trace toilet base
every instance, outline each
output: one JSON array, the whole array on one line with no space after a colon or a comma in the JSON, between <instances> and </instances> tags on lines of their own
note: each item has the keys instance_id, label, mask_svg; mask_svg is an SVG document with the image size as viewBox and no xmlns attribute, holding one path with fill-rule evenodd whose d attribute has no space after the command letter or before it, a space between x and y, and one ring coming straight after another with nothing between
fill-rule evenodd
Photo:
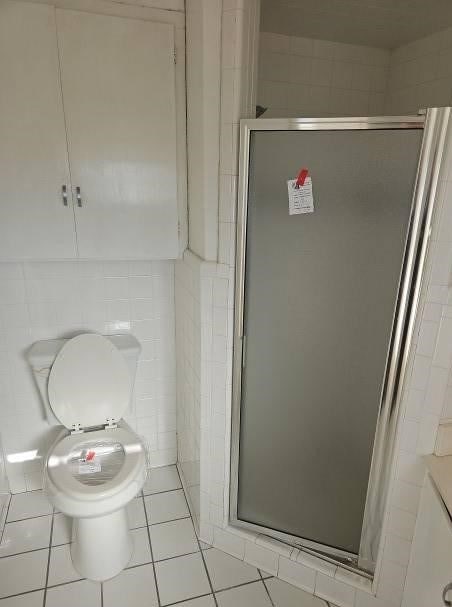
<instances>
[{"instance_id":1,"label":"toilet base","mask_svg":"<svg viewBox=\"0 0 452 607\"><path fill-rule=\"evenodd\" d=\"M98 517L88 518L78 518L73 520L73 541L71 547L71 556L75 569L85 578L96 581L104 581L117 575L123 570L131 559L133 548L133 542L128 523L126 509L122 508L110 514Z\"/></svg>"}]
</instances>

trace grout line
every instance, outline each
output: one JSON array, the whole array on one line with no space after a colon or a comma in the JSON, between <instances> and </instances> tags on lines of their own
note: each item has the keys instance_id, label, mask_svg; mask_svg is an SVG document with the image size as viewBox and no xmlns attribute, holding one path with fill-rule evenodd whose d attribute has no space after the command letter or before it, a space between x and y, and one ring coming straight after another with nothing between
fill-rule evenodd
<instances>
[{"instance_id":1,"label":"grout line","mask_svg":"<svg viewBox=\"0 0 452 607\"><path fill-rule=\"evenodd\" d=\"M165 604L165 607L171 607L185 603L187 601L192 601L201 598L213 596L213 594L211 593L206 593L208 594L203 594L195 596L196 597L185 598L179 601L178 601L171 603Z\"/></svg>"},{"instance_id":2,"label":"grout line","mask_svg":"<svg viewBox=\"0 0 452 607\"><path fill-rule=\"evenodd\" d=\"M45 584L43 600L43 607L45 607L46 603L47 593L47 588L49 576L50 564L51 555L52 543L53 532L54 518L54 514L53 512L52 516L49 541L48 556L47 569L46 573Z\"/></svg>"},{"instance_id":3,"label":"grout line","mask_svg":"<svg viewBox=\"0 0 452 607\"><path fill-rule=\"evenodd\" d=\"M39 518L43 518L47 516L51 516L54 514L52 510L52 512L44 514L27 517L18 519L9 520L5 521L5 529L7 524L8 525L12 523L22 522L24 521L31 520Z\"/></svg>"},{"instance_id":4,"label":"grout line","mask_svg":"<svg viewBox=\"0 0 452 607\"><path fill-rule=\"evenodd\" d=\"M209 571L208 570L203 551L201 548L199 537L196 533L196 529L192 519L192 524L197 542L200 555L202 559L210 588L212 593L213 599L216 607L218 607L218 602L214 590ZM190 511L187 498L184 489L183 491L184 498L188 509L190 513ZM176 465L176 470L180 481L182 485L182 482L179 471Z\"/></svg>"},{"instance_id":5,"label":"grout line","mask_svg":"<svg viewBox=\"0 0 452 607\"><path fill-rule=\"evenodd\" d=\"M29 590L23 592L5 596L0 596L0 601L12 598L20 597L22 596L41 591L45 591L45 587L40 587Z\"/></svg>"},{"instance_id":6,"label":"grout line","mask_svg":"<svg viewBox=\"0 0 452 607\"><path fill-rule=\"evenodd\" d=\"M261 579L264 586L266 592L273 607L277 607L276 606L269 591L269 590L261 573L259 569L260 576L261 574Z\"/></svg>"},{"instance_id":7,"label":"grout line","mask_svg":"<svg viewBox=\"0 0 452 607\"><path fill-rule=\"evenodd\" d=\"M163 559L159 559L153 562L158 563L159 563L167 561L172 560L183 557L188 556L195 554L198 554L199 550L194 550L196 551L191 552L164 558Z\"/></svg>"},{"instance_id":8,"label":"grout line","mask_svg":"<svg viewBox=\"0 0 452 607\"><path fill-rule=\"evenodd\" d=\"M263 581L260 577L256 579L252 580L227 587L223 588L220 590L215 591L218 595L218 593L222 593L229 590L241 587L247 586L256 583L264 582Z\"/></svg>"},{"instance_id":9,"label":"grout line","mask_svg":"<svg viewBox=\"0 0 452 607\"><path fill-rule=\"evenodd\" d=\"M143 502L144 513L147 525L147 531L148 539L150 550L152 562L153 571L155 587L156 587L156 591L158 606L161 607L161 603L159 590L157 578L152 545L149 527L148 523L148 519L144 497L144 494L141 498Z\"/></svg>"},{"instance_id":10,"label":"grout line","mask_svg":"<svg viewBox=\"0 0 452 607\"><path fill-rule=\"evenodd\" d=\"M153 492L148 494L144 494L144 491L142 496L136 496L138 497L142 497L147 498L151 497L155 495L159 495L165 493L170 493L183 490L183 488L182 486L177 488L161 491Z\"/></svg>"}]
</instances>

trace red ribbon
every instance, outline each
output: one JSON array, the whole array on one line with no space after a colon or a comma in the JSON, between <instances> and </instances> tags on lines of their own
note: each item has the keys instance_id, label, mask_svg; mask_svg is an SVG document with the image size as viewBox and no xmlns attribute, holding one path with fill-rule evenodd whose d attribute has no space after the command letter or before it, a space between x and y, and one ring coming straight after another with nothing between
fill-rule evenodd
<instances>
[{"instance_id":1,"label":"red ribbon","mask_svg":"<svg viewBox=\"0 0 452 607\"><path fill-rule=\"evenodd\" d=\"M297 178L295 186L298 188L301 186L303 186L308 175L308 169L304 168L302 168L299 173Z\"/></svg>"}]
</instances>

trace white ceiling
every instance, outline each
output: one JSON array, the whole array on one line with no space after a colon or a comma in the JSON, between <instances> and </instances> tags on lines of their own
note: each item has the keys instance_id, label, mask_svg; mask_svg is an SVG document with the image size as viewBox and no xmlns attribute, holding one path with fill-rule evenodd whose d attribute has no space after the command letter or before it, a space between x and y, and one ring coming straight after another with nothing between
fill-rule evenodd
<instances>
[{"instance_id":1,"label":"white ceiling","mask_svg":"<svg viewBox=\"0 0 452 607\"><path fill-rule=\"evenodd\" d=\"M452 0L262 0L261 15L261 30L294 36L309 37L391 49L452 26Z\"/></svg>"}]
</instances>

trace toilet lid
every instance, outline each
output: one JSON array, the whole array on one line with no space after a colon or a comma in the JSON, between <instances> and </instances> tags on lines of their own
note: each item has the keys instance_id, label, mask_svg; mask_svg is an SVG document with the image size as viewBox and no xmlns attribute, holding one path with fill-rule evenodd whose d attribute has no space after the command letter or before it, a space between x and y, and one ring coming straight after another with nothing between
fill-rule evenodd
<instances>
[{"instance_id":1,"label":"toilet lid","mask_svg":"<svg viewBox=\"0 0 452 607\"><path fill-rule=\"evenodd\" d=\"M50 405L57 419L67 428L79 427L84 428L107 424L109 419L120 420L129 404L132 382L126 361L113 343L101 335L95 334L83 334L69 340L62 348L56 358L51 369L48 385L48 392Z\"/></svg>"}]
</instances>

